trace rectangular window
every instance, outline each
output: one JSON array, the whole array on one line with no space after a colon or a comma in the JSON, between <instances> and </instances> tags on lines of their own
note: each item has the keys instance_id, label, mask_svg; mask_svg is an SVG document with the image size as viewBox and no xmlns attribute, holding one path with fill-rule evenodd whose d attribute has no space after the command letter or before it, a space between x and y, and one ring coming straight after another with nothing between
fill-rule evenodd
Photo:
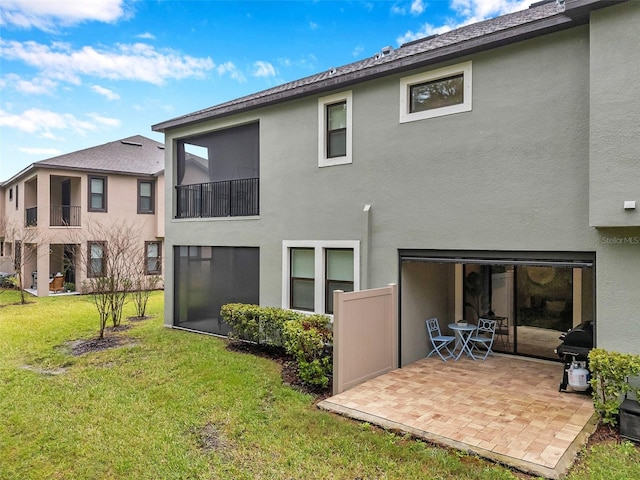
<instances>
[{"instance_id":1,"label":"rectangular window","mask_svg":"<svg viewBox=\"0 0 640 480\"><path fill-rule=\"evenodd\" d=\"M334 104L327 105L326 119L327 121L327 147L326 158L341 157L346 155L346 117L346 101Z\"/></svg>"},{"instance_id":2,"label":"rectangular window","mask_svg":"<svg viewBox=\"0 0 640 480\"><path fill-rule=\"evenodd\" d=\"M356 291L360 289L359 276L359 242L346 240L326 241L283 241L282 308L287 308L320 313L333 314L333 294L335 290L350 291Z\"/></svg>"},{"instance_id":3,"label":"rectangular window","mask_svg":"<svg viewBox=\"0 0 640 480\"><path fill-rule=\"evenodd\" d=\"M319 167L347 164L352 163L352 92L348 91L318 99L318 129L319 139L318 154L319 158L318 163Z\"/></svg>"},{"instance_id":4,"label":"rectangular window","mask_svg":"<svg viewBox=\"0 0 640 480\"><path fill-rule=\"evenodd\" d=\"M402 78L400 82L400 123L415 121L468 111L472 111L472 65L470 61L459 64Z\"/></svg>"},{"instance_id":5,"label":"rectangular window","mask_svg":"<svg viewBox=\"0 0 640 480\"><path fill-rule=\"evenodd\" d=\"M89 179L89 200L88 198L89 211L100 212L107 212L107 177L90 176Z\"/></svg>"},{"instance_id":6,"label":"rectangular window","mask_svg":"<svg viewBox=\"0 0 640 480\"><path fill-rule=\"evenodd\" d=\"M106 242L88 242L88 257L89 261L87 267L87 277L92 278L101 277L105 275L105 269Z\"/></svg>"},{"instance_id":7,"label":"rectangular window","mask_svg":"<svg viewBox=\"0 0 640 480\"><path fill-rule=\"evenodd\" d=\"M290 275L291 280L290 303L289 308L301 310L313 311L315 304L314 296L315 284L315 268L314 249L304 248L292 248L290 251L291 259L290 264L291 268Z\"/></svg>"},{"instance_id":8,"label":"rectangular window","mask_svg":"<svg viewBox=\"0 0 640 480\"><path fill-rule=\"evenodd\" d=\"M333 314L333 292L336 290L341 290L345 292L350 292L354 290L354 261L352 249L325 249L326 274L325 285L325 313Z\"/></svg>"},{"instance_id":9,"label":"rectangular window","mask_svg":"<svg viewBox=\"0 0 640 480\"><path fill-rule=\"evenodd\" d=\"M9 201L13 201L13 188L10 188L9 191Z\"/></svg>"},{"instance_id":10,"label":"rectangular window","mask_svg":"<svg viewBox=\"0 0 640 480\"><path fill-rule=\"evenodd\" d=\"M0 238L0 257L4 257L5 256L4 251L4 238Z\"/></svg>"},{"instance_id":11,"label":"rectangular window","mask_svg":"<svg viewBox=\"0 0 640 480\"><path fill-rule=\"evenodd\" d=\"M138 208L137 212L140 214L154 214L154 188L155 182L151 181L143 180L138 180Z\"/></svg>"},{"instance_id":12,"label":"rectangular window","mask_svg":"<svg viewBox=\"0 0 640 480\"><path fill-rule=\"evenodd\" d=\"M20 186L16 185L15 190L15 206L16 210L18 210L19 204L19 187Z\"/></svg>"},{"instance_id":13,"label":"rectangular window","mask_svg":"<svg viewBox=\"0 0 640 480\"><path fill-rule=\"evenodd\" d=\"M410 113L413 113L456 105L463 103L464 92L463 89L463 74L413 85L410 86Z\"/></svg>"},{"instance_id":14,"label":"rectangular window","mask_svg":"<svg viewBox=\"0 0 640 480\"><path fill-rule=\"evenodd\" d=\"M145 242L145 271L147 275L157 275L161 274L161 242Z\"/></svg>"}]
</instances>

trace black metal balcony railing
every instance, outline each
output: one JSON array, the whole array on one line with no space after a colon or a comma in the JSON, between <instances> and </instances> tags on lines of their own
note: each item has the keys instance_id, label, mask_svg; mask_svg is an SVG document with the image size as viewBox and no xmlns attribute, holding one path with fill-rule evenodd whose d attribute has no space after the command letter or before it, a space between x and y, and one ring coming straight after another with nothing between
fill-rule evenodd
<instances>
[{"instance_id":1,"label":"black metal balcony railing","mask_svg":"<svg viewBox=\"0 0 640 480\"><path fill-rule=\"evenodd\" d=\"M80 226L81 212L81 206L57 205L51 205L50 210L50 226Z\"/></svg>"},{"instance_id":2,"label":"black metal balcony railing","mask_svg":"<svg viewBox=\"0 0 640 480\"><path fill-rule=\"evenodd\" d=\"M30 227L37 226L37 207L33 207L31 208L27 208L26 211L26 219L25 223L26 227Z\"/></svg>"},{"instance_id":3,"label":"black metal balcony railing","mask_svg":"<svg viewBox=\"0 0 640 480\"><path fill-rule=\"evenodd\" d=\"M196 184L176 186L177 209L176 218L220 217L235 216L246 216L259 215L259 178L244 179Z\"/></svg>"}]
</instances>

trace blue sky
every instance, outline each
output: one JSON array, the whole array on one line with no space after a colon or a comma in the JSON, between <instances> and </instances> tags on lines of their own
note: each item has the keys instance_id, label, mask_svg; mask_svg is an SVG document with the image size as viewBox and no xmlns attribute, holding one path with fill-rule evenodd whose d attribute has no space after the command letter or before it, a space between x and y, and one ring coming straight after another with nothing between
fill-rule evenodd
<instances>
[{"instance_id":1,"label":"blue sky","mask_svg":"<svg viewBox=\"0 0 640 480\"><path fill-rule=\"evenodd\" d=\"M528 7L530 0L379 0L357 1L337 0L239 1L181 0L0 0L0 181L4 181L34 162L138 134L160 141L163 136L151 131L151 125L188 113L373 55L386 45L397 47L404 42Z\"/></svg>"}]
</instances>

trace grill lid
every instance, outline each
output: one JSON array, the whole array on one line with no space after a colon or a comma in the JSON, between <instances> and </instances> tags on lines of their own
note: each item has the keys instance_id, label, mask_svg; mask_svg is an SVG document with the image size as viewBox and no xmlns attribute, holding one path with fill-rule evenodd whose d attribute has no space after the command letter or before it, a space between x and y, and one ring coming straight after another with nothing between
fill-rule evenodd
<instances>
[{"instance_id":1,"label":"grill lid","mask_svg":"<svg viewBox=\"0 0 640 480\"><path fill-rule=\"evenodd\" d=\"M577 347L589 349L593 347L593 321L586 321L569 330L564 334L559 337L563 342L564 347Z\"/></svg>"}]
</instances>

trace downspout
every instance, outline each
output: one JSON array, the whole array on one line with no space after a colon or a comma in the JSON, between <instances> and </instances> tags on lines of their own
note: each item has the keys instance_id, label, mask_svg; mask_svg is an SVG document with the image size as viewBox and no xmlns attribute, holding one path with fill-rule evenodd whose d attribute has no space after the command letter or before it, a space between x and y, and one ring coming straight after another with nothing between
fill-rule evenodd
<instances>
[{"instance_id":1,"label":"downspout","mask_svg":"<svg viewBox=\"0 0 640 480\"><path fill-rule=\"evenodd\" d=\"M369 251L370 229L370 213L371 205L366 203L363 210L363 216L361 242L361 268L360 289L365 290L369 288L368 269L369 271Z\"/></svg>"}]
</instances>

